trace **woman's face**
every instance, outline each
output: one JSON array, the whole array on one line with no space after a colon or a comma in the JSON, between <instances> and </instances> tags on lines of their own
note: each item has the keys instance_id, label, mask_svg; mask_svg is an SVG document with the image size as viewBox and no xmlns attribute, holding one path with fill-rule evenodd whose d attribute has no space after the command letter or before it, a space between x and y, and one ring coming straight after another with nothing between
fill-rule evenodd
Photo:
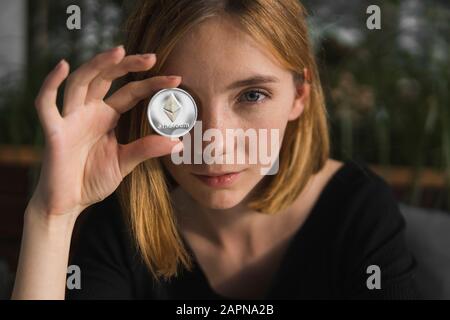
<instances>
[{"instance_id":1,"label":"woman's face","mask_svg":"<svg viewBox=\"0 0 450 320\"><path fill-rule=\"evenodd\" d=\"M305 83L296 85L291 72L281 67L265 48L260 46L248 35L243 32L230 20L219 18L204 21L178 42L164 66L161 74L182 76L182 80L179 87L189 92L196 100L203 131L214 128L226 138L226 129L241 129L245 132L253 131L258 133L260 129L268 129L268 144L272 144L276 141L270 138L271 129L277 130L279 134L278 143L281 143L288 121L294 120L300 116L309 93L309 85ZM263 178L261 161L251 162L248 154L251 147L247 141L244 149L245 163L239 163L236 158L232 163L194 164L175 164L169 155L162 158L163 164L183 190L202 206L215 209L228 209L240 204ZM225 142L215 151L225 156L232 151L236 155L238 146L237 139ZM204 150L212 141L202 141L200 153ZM238 173L218 177L226 173ZM266 146L269 151L271 146Z\"/></svg>"}]
</instances>

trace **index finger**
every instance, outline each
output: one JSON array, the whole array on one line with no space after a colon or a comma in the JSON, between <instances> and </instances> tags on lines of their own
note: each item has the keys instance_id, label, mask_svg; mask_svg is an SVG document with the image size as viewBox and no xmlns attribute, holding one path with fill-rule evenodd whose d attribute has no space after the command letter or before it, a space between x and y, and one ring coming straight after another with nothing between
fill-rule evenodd
<instances>
[{"instance_id":1,"label":"index finger","mask_svg":"<svg viewBox=\"0 0 450 320\"><path fill-rule=\"evenodd\" d=\"M174 87L179 85L181 81L181 77L177 76L157 76L139 81L130 82L118 90L104 101L107 104L121 114L129 110L133 107L140 101L152 95L161 89Z\"/></svg>"},{"instance_id":2,"label":"index finger","mask_svg":"<svg viewBox=\"0 0 450 320\"><path fill-rule=\"evenodd\" d=\"M61 119L61 116L58 110L56 103L58 89L61 84L68 75L69 71L69 65L63 58L46 77L35 100L35 105L41 123L45 132L49 133L57 124Z\"/></svg>"}]
</instances>

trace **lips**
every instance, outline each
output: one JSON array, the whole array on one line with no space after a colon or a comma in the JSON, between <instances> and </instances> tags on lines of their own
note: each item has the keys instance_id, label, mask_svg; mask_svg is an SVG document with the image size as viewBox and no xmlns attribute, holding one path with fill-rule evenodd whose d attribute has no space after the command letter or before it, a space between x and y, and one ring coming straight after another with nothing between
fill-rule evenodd
<instances>
[{"instance_id":1,"label":"lips","mask_svg":"<svg viewBox=\"0 0 450 320\"><path fill-rule=\"evenodd\" d=\"M217 173L204 175L200 174L194 174L194 176L207 185L211 187L223 187L228 186L235 182L241 173L242 172L231 172L229 173Z\"/></svg>"}]
</instances>

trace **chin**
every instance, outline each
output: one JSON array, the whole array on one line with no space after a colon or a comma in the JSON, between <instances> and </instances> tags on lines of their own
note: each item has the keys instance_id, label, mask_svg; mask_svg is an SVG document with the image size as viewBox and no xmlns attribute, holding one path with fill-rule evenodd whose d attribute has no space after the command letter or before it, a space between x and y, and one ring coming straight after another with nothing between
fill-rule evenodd
<instances>
[{"instance_id":1,"label":"chin","mask_svg":"<svg viewBox=\"0 0 450 320\"><path fill-rule=\"evenodd\" d=\"M210 190L208 191L204 191L199 194L190 194L194 199L203 206L212 209L223 210L232 208L241 203L245 196L246 195L234 190Z\"/></svg>"}]
</instances>

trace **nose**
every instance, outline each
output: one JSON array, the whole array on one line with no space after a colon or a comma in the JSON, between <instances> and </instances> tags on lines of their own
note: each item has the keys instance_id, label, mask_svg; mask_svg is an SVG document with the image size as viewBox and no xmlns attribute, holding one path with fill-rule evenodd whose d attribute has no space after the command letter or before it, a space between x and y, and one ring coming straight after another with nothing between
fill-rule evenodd
<instances>
[{"instance_id":1,"label":"nose","mask_svg":"<svg viewBox=\"0 0 450 320\"><path fill-rule=\"evenodd\" d=\"M206 147L212 143L215 143L211 153L212 156L221 156L225 154L226 142L226 129L232 128L233 124L233 118L231 113L227 104L216 100L211 99L206 103L201 105L200 110L199 120L202 121L202 152Z\"/></svg>"},{"instance_id":2,"label":"nose","mask_svg":"<svg viewBox=\"0 0 450 320\"><path fill-rule=\"evenodd\" d=\"M211 102L207 104L203 104L200 110L200 114L199 118L202 122L202 126L204 131L211 129L215 129L219 130L223 129L225 122L226 115L224 113L224 108L217 102Z\"/></svg>"}]
</instances>

